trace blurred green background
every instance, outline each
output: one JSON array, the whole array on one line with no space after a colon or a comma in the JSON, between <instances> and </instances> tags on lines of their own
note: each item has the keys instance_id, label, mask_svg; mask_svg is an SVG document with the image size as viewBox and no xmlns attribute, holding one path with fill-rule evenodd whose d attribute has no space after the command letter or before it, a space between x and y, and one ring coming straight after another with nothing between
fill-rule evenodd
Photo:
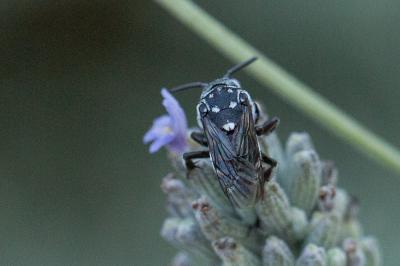
<instances>
[{"instance_id":1,"label":"blurred green background","mask_svg":"<svg viewBox=\"0 0 400 266\"><path fill-rule=\"evenodd\" d=\"M121 1L1 0L0 5L0 89L0 265L165 265L175 251L160 238L159 232L164 216L164 197L159 188L161 177L170 170L164 151L150 157L141 139L154 118L162 113L160 88L197 80L208 81L223 73L232 64L151 1ZM396 0L298 1L207 1L196 2L259 49L368 127L399 147L400 51L400 2ZM285 140L291 131L305 130L311 134L322 157L335 160L340 170L340 184L361 199L361 216L367 232L380 237L386 265L398 265L400 245L398 226L400 218L399 176L374 164L241 72L237 76L254 97L265 103L270 113L281 117L280 136ZM192 91L179 96L193 126L195 120L194 107L199 95Z\"/></svg>"}]
</instances>

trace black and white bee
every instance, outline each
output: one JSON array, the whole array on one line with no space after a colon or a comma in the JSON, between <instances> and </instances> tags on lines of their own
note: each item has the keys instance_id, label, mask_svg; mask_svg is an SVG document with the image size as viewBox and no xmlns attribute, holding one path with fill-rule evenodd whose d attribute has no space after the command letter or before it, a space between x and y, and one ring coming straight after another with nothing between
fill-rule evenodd
<instances>
[{"instance_id":1,"label":"black and white bee","mask_svg":"<svg viewBox=\"0 0 400 266\"><path fill-rule=\"evenodd\" d=\"M271 132L278 126L279 118L273 118L259 125L259 108L247 91L242 88L238 80L231 78L231 75L247 66L257 59L252 58L229 69L224 76L209 83L195 82L179 86L170 91L175 92L195 88L202 88L200 100L197 106L197 118L199 126L203 132L193 132L190 137L200 144L208 148L208 150L196 151L185 153L183 157L189 171L196 167L192 159L210 158L223 191L235 207L251 207L262 197L264 183L269 179L273 169L277 163L261 151L257 137ZM268 166L263 165L265 162Z\"/></svg>"}]
</instances>

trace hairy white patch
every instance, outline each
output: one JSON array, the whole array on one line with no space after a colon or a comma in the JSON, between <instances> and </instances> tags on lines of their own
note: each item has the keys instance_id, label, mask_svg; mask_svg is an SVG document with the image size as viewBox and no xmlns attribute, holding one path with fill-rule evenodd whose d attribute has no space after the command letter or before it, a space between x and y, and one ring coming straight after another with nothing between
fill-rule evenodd
<instances>
[{"instance_id":1,"label":"hairy white patch","mask_svg":"<svg viewBox=\"0 0 400 266\"><path fill-rule=\"evenodd\" d=\"M216 113L220 112L220 108L217 106L213 106L215 107L212 107L211 111L212 109L212 112Z\"/></svg>"},{"instance_id":2,"label":"hairy white patch","mask_svg":"<svg viewBox=\"0 0 400 266\"><path fill-rule=\"evenodd\" d=\"M213 98L214 96L214 94L212 92L210 95L209 93L209 98Z\"/></svg>"},{"instance_id":3,"label":"hairy white patch","mask_svg":"<svg viewBox=\"0 0 400 266\"><path fill-rule=\"evenodd\" d=\"M230 131L234 129L235 127L235 123L231 122L227 123L223 125L223 129L226 131Z\"/></svg>"},{"instance_id":4,"label":"hairy white patch","mask_svg":"<svg viewBox=\"0 0 400 266\"><path fill-rule=\"evenodd\" d=\"M231 89L226 90L229 92L227 93L233 93L233 90Z\"/></svg>"},{"instance_id":5,"label":"hairy white patch","mask_svg":"<svg viewBox=\"0 0 400 266\"><path fill-rule=\"evenodd\" d=\"M237 105L237 103L232 101L233 102L230 102L229 108L233 108L232 109L236 107Z\"/></svg>"}]
</instances>

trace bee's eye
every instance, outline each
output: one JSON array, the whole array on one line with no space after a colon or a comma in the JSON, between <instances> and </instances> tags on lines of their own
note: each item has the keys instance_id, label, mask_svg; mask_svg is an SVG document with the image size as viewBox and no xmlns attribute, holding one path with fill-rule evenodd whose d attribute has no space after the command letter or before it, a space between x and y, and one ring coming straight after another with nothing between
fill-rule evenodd
<instances>
[{"instance_id":1,"label":"bee's eye","mask_svg":"<svg viewBox=\"0 0 400 266\"><path fill-rule=\"evenodd\" d=\"M198 110L200 115L204 117L208 112L208 109L206 104L202 103L200 105L199 103Z\"/></svg>"},{"instance_id":2,"label":"bee's eye","mask_svg":"<svg viewBox=\"0 0 400 266\"><path fill-rule=\"evenodd\" d=\"M244 92L240 92L240 93L238 97L240 103L244 105L247 105L249 100L248 94Z\"/></svg>"}]
</instances>

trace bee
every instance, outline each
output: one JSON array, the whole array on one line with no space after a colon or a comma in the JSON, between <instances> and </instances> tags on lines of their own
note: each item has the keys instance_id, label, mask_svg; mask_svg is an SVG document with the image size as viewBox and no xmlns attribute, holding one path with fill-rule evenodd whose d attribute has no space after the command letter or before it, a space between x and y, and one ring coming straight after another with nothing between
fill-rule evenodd
<instances>
[{"instance_id":1,"label":"bee","mask_svg":"<svg viewBox=\"0 0 400 266\"><path fill-rule=\"evenodd\" d=\"M257 136L269 134L279 125L279 119L275 117L262 123L258 123L260 116L259 108L246 90L242 88L238 80L230 76L254 62L257 58L253 57L246 61L236 65L229 69L223 77L208 83L196 82L185 84L174 88L170 92L176 92L194 88L201 88L202 92L197 107L197 121L202 132L192 132L191 137L194 141L209 149L184 153L183 156L188 172L196 167L193 159L210 158L220 185L225 194L233 205L238 208L253 207L263 194L264 183L268 181L277 162L261 151ZM268 164L267 168L263 163Z\"/></svg>"}]
</instances>

